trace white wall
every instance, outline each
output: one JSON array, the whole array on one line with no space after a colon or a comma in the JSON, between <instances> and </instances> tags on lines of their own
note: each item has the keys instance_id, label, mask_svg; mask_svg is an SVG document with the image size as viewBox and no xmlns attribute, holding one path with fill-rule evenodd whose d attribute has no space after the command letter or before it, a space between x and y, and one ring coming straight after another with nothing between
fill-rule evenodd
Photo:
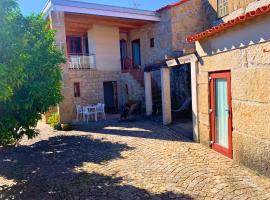
<instances>
[{"instance_id":1,"label":"white wall","mask_svg":"<svg viewBox=\"0 0 270 200\"><path fill-rule=\"evenodd\" d=\"M120 52L120 47L119 40L120 42L119 33L119 28L117 27L106 26L100 25L93 25L93 27L88 31L89 51L90 54L95 54L96 56L96 67L98 70L109 71L120 71L121 69Z\"/></svg>"},{"instance_id":2,"label":"white wall","mask_svg":"<svg viewBox=\"0 0 270 200\"><path fill-rule=\"evenodd\" d=\"M244 25L239 25L226 31L217 34L201 42L196 42L196 48L200 56L209 55L236 49L246 47L250 45L261 43L266 41L270 41L270 14L267 14L252 20L243 24Z\"/></svg>"}]
</instances>

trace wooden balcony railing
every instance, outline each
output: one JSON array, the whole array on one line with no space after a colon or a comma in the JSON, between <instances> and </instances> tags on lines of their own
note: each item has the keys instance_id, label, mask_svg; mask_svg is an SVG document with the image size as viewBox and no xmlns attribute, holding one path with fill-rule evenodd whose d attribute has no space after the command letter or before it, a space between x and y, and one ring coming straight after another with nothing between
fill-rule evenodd
<instances>
[{"instance_id":1,"label":"wooden balcony railing","mask_svg":"<svg viewBox=\"0 0 270 200\"><path fill-rule=\"evenodd\" d=\"M96 58L94 54L89 55L77 54L69 54L68 57L68 65L69 69L95 69L96 67Z\"/></svg>"}]
</instances>

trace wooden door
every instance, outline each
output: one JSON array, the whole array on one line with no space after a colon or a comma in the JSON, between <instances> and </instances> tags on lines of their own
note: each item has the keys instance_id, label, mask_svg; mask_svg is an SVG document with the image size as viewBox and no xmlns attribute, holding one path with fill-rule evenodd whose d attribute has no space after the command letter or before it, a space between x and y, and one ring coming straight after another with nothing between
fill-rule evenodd
<instances>
[{"instance_id":1,"label":"wooden door","mask_svg":"<svg viewBox=\"0 0 270 200\"><path fill-rule=\"evenodd\" d=\"M231 88L231 76L230 72L221 72L219 73L210 73L210 85L211 107L211 131L212 139L211 143L214 150L232 159L233 152L232 154L232 123Z\"/></svg>"},{"instance_id":2,"label":"wooden door","mask_svg":"<svg viewBox=\"0 0 270 200\"><path fill-rule=\"evenodd\" d=\"M135 68L141 65L141 54L140 45L140 41L138 38L137 40L133 40L132 43L132 53L133 67L135 67Z\"/></svg>"},{"instance_id":3,"label":"wooden door","mask_svg":"<svg viewBox=\"0 0 270 200\"><path fill-rule=\"evenodd\" d=\"M103 83L104 91L104 95L105 111L108 113L117 113L118 111L118 103L117 82L115 81L111 81L113 82L105 82Z\"/></svg>"}]
</instances>

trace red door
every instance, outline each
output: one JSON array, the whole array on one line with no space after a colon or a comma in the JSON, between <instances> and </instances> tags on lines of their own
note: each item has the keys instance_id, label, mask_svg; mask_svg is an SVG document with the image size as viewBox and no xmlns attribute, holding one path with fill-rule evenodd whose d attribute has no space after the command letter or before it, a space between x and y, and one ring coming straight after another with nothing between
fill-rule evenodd
<instances>
[{"instance_id":1,"label":"red door","mask_svg":"<svg viewBox=\"0 0 270 200\"><path fill-rule=\"evenodd\" d=\"M210 73L210 85L211 107L211 131L212 139L211 143L214 150L230 158L233 156L232 149L232 117L231 94L231 76L230 72L221 72L217 73Z\"/></svg>"}]
</instances>

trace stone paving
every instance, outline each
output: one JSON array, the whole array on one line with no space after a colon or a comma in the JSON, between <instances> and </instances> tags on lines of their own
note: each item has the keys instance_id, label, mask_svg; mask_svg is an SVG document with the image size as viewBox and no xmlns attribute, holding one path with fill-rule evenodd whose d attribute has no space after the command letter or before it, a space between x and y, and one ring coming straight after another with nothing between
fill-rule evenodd
<instances>
[{"instance_id":1,"label":"stone paving","mask_svg":"<svg viewBox=\"0 0 270 200\"><path fill-rule=\"evenodd\" d=\"M229 159L207 148L180 137L175 137L174 132L154 122L144 119L127 123L119 122L114 119L103 122L91 123L87 126L78 126L76 131L64 132L53 131L46 125L40 123L39 128L41 132L38 137L30 141L24 140L19 147L0 150L0 199L47 200L53 199L57 200L67 199L130 200L151 199L155 200L166 199L255 199L261 200L270 198L270 180L242 167L235 164Z\"/></svg>"}]
</instances>

